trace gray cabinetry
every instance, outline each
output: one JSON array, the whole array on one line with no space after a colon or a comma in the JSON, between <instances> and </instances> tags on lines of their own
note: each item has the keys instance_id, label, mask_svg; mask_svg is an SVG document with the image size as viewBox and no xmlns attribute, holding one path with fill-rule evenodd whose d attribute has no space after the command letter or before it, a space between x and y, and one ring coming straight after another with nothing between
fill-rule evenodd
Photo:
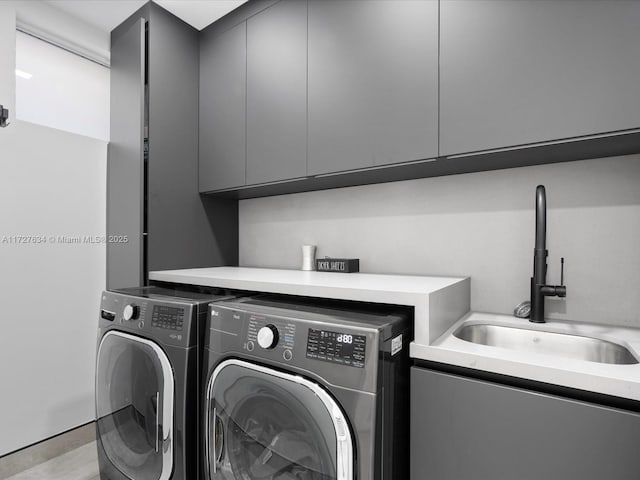
<instances>
[{"instance_id":1,"label":"gray cabinetry","mask_svg":"<svg viewBox=\"0 0 640 480\"><path fill-rule=\"evenodd\" d=\"M200 32L200 120L199 131L200 191L243 198L565 161L631 154L640 150L640 29L640 1L444 0L252 0Z\"/></svg>"},{"instance_id":2,"label":"gray cabinetry","mask_svg":"<svg viewBox=\"0 0 640 480\"><path fill-rule=\"evenodd\" d=\"M549 1L527 0L510 1L496 0L441 0L440 5L440 152L441 156L579 137L640 127L640 28L640 1L579 1L567 0Z\"/></svg>"},{"instance_id":3,"label":"gray cabinetry","mask_svg":"<svg viewBox=\"0 0 640 480\"><path fill-rule=\"evenodd\" d=\"M374 1L346 0L340 1L308 0L308 174L313 175L437 157L438 153L438 76L438 4L436 0L404 1L386 0Z\"/></svg>"},{"instance_id":4,"label":"gray cabinetry","mask_svg":"<svg viewBox=\"0 0 640 480\"><path fill-rule=\"evenodd\" d=\"M293 0L283 0L247 20L247 136L246 183L250 185L307 176L307 142L306 138L307 116L307 1Z\"/></svg>"},{"instance_id":5,"label":"gray cabinetry","mask_svg":"<svg viewBox=\"0 0 640 480\"><path fill-rule=\"evenodd\" d=\"M198 191L198 79L199 63L197 31L154 3L150 3L148 72L149 82L148 104L149 115L149 153L147 183L147 267L148 271L238 264L237 201L202 198Z\"/></svg>"},{"instance_id":6,"label":"gray cabinetry","mask_svg":"<svg viewBox=\"0 0 640 480\"><path fill-rule=\"evenodd\" d=\"M437 479L442 480L566 480L570 479L591 480L613 479L620 480L636 480L640 471L640 457L637 452L640 441L640 414L443 373L412 366L411 382L411 480Z\"/></svg>"},{"instance_id":7,"label":"gray cabinetry","mask_svg":"<svg viewBox=\"0 0 640 480\"><path fill-rule=\"evenodd\" d=\"M112 37L110 79L111 90L110 107L111 120L110 127L110 142L108 146L107 181L107 234L117 236L118 241L111 241L106 244L107 262L107 286L110 288L142 285L144 276L143 262L144 240L143 210L144 184L145 70L145 18L139 18L118 30Z\"/></svg>"},{"instance_id":8,"label":"gray cabinetry","mask_svg":"<svg viewBox=\"0 0 640 480\"><path fill-rule=\"evenodd\" d=\"M204 31L200 41L199 154L199 190L203 192L241 186L245 184L246 140L246 22L243 22L222 33Z\"/></svg>"},{"instance_id":9,"label":"gray cabinetry","mask_svg":"<svg viewBox=\"0 0 640 480\"><path fill-rule=\"evenodd\" d=\"M107 243L107 287L111 289L143 285L147 283L148 271L237 264L237 201L201 197L198 192L198 32L156 4L149 2L111 32L111 139L108 152Z\"/></svg>"}]
</instances>

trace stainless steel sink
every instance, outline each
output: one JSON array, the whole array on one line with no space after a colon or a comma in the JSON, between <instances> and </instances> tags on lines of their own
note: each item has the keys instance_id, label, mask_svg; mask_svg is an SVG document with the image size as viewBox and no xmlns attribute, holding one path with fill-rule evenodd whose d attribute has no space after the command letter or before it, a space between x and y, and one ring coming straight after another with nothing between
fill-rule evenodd
<instances>
[{"instance_id":1,"label":"stainless steel sink","mask_svg":"<svg viewBox=\"0 0 640 480\"><path fill-rule=\"evenodd\" d=\"M520 351L554 355L567 358L610 364L639 364L638 360L628 349L621 345L610 341L589 337L501 326L489 324L471 324L463 325L452 334L459 339L478 344Z\"/></svg>"}]
</instances>

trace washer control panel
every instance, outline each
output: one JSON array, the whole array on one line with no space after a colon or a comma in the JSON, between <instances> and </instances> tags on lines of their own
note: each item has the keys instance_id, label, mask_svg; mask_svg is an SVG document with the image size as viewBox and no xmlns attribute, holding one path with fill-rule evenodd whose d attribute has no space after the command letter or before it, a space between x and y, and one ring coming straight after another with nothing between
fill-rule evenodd
<instances>
[{"instance_id":1,"label":"washer control panel","mask_svg":"<svg viewBox=\"0 0 640 480\"><path fill-rule=\"evenodd\" d=\"M403 313L395 314L377 310L365 311L334 308L334 304L329 302L327 307L303 300L281 301L280 297L256 296L211 303L207 325L208 333L205 337L205 355L210 369L222 358L233 357L280 368L336 386L374 393L378 388L380 362L395 355L392 344L394 338L401 337L409 321Z\"/></svg>"},{"instance_id":2,"label":"washer control panel","mask_svg":"<svg viewBox=\"0 0 640 480\"><path fill-rule=\"evenodd\" d=\"M365 364L366 350L366 336L350 333L309 328L307 337L306 356L308 358L314 359L360 368L364 368Z\"/></svg>"},{"instance_id":3,"label":"washer control panel","mask_svg":"<svg viewBox=\"0 0 640 480\"><path fill-rule=\"evenodd\" d=\"M291 360L295 341L296 325L283 319L253 314L250 314L248 319L246 337L244 348L249 351L256 349L261 350L278 350L282 349L282 357L286 360Z\"/></svg>"},{"instance_id":4,"label":"washer control panel","mask_svg":"<svg viewBox=\"0 0 640 480\"><path fill-rule=\"evenodd\" d=\"M199 339L199 332L204 323L208 303L193 300L170 297L149 298L142 295L136 290L130 294L124 288L122 292L103 292L100 310L99 327L103 332L111 328L141 336L166 345L185 347L197 346Z\"/></svg>"},{"instance_id":5,"label":"washer control panel","mask_svg":"<svg viewBox=\"0 0 640 480\"><path fill-rule=\"evenodd\" d=\"M175 330L180 331L183 327L185 313L184 308L171 306L167 305L157 304L153 306L151 322L153 327L169 330Z\"/></svg>"}]
</instances>

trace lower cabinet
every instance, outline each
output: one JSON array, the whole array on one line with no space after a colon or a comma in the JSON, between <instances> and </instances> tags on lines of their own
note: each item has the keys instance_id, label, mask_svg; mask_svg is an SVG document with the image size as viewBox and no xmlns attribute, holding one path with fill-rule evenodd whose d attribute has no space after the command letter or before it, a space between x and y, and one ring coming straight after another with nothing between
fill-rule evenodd
<instances>
[{"instance_id":1,"label":"lower cabinet","mask_svg":"<svg viewBox=\"0 0 640 480\"><path fill-rule=\"evenodd\" d=\"M633 480L640 478L640 414L527 390L412 366L411 381L411 480L600 480L604 479Z\"/></svg>"}]
</instances>

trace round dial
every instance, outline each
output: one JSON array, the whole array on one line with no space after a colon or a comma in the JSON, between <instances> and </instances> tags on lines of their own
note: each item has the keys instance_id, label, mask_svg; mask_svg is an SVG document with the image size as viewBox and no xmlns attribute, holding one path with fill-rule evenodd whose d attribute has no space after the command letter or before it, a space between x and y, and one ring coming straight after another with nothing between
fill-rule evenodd
<instances>
[{"instance_id":1,"label":"round dial","mask_svg":"<svg viewBox=\"0 0 640 480\"><path fill-rule=\"evenodd\" d=\"M273 325L269 324L261 328L258 332L257 339L258 343L262 348L267 349L272 349L277 345L279 338L278 332L277 328Z\"/></svg>"},{"instance_id":2,"label":"round dial","mask_svg":"<svg viewBox=\"0 0 640 480\"><path fill-rule=\"evenodd\" d=\"M133 320L137 318L139 314L139 310L137 306L132 304L128 304L124 307L123 314L123 318L126 322L127 321Z\"/></svg>"}]
</instances>

